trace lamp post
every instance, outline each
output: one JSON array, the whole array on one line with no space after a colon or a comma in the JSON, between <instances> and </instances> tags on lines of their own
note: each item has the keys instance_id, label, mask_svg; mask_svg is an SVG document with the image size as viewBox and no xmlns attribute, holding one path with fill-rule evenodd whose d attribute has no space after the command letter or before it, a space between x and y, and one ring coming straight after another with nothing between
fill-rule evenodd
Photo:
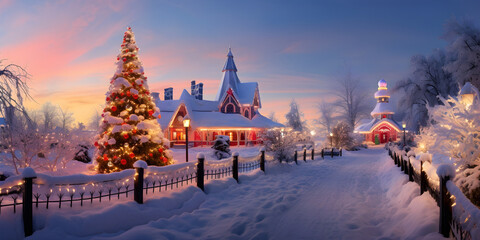
<instances>
[{"instance_id":1,"label":"lamp post","mask_svg":"<svg viewBox=\"0 0 480 240\"><path fill-rule=\"evenodd\" d=\"M405 147L406 143L406 133L405 135L406 128L406 123L402 123L403 133L403 147Z\"/></svg>"},{"instance_id":2,"label":"lamp post","mask_svg":"<svg viewBox=\"0 0 480 240\"><path fill-rule=\"evenodd\" d=\"M333 133L330 132L331 146L333 149Z\"/></svg>"},{"instance_id":3,"label":"lamp post","mask_svg":"<svg viewBox=\"0 0 480 240\"><path fill-rule=\"evenodd\" d=\"M186 146L185 150L186 148L186 162L188 162L188 142L189 144L188 139L189 141L188 136L188 129L190 125L190 118L188 114L184 117L183 122L183 124L185 128L185 134Z\"/></svg>"}]
</instances>

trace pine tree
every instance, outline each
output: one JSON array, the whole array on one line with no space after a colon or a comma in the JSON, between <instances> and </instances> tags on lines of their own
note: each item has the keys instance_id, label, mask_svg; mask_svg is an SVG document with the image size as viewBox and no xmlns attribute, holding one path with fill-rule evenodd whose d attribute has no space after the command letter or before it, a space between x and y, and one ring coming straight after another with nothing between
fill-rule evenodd
<instances>
[{"instance_id":1,"label":"pine tree","mask_svg":"<svg viewBox=\"0 0 480 240\"><path fill-rule=\"evenodd\" d=\"M290 104L290 110L285 116L287 120L287 126L292 128L295 131L301 132L305 130L304 128L304 124L301 119L301 116L302 118L303 114L301 114L298 108L298 106L294 99L292 100Z\"/></svg>"},{"instance_id":2,"label":"pine tree","mask_svg":"<svg viewBox=\"0 0 480 240\"><path fill-rule=\"evenodd\" d=\"M163 137L163 134L157 120L160 116L160 112L150 95L146 77L141 63L138 57L138 48L136 44L134 35L130 27L125 32L121 48L121 52L117 58L117 69L114 75L111 79L109 91L106 94L106 104L102 116L99 133L96 137L95 145L98 149L96 156L96 160L98 164L98 173L105 173L117 171L133 167L134 162L138 160L144 160L150 165L164 166L173 163L170 150L167 150L168 140Z\"/></svg>"}]
</instances>

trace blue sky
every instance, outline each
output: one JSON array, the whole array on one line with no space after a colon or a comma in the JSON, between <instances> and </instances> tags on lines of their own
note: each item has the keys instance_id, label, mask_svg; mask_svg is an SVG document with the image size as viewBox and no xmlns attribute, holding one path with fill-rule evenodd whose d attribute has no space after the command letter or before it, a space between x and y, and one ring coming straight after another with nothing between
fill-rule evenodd
<instances>
[{"instance_id":1,"label":"blue sky","mask_svg":"<svg viewBox=\"0 0 480 240\"><path fill-rule=\"evenodd\" d=\"M444 23L453 18L469 18L478 25L480 21L480 2L472 1L115 1L24 1L0 0L0 25L3 30L0 36L0 58L26 67L32 76L29 81L36 103L30 103L29 107L35 108L47 100L73 111L77 120L87 122L95 109L99 109L104 100L104 93L108 90L109 78L115 70L113 63L116 59L125 27L131 26L136 35L140 58L145 66L151 90L162 92L164 87L174 87L174 98L178 98L183 88L188 88L191 80L204 81L206 99L213 99L219 86L228 47L231 46L239 72L240 81L258 81L263 107L260 111L266 115L273 111L281 121L288 110L288 102L295 98L309 121L318 117L316 105L323 99L331 102L338 81L349 71L360 81L362 88L374 94L378 80L384 78L391 84L407 76L410 68L410 57L416 54L429 54L433 49L444 47L446 43L441 39Z\"/></svg>"}]
</instances>

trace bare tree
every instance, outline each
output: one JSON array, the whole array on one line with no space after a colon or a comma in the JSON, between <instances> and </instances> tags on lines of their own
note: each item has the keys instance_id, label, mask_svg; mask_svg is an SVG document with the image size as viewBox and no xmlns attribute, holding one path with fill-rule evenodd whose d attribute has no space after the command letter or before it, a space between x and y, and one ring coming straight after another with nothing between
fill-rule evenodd
<instances>
[{"instance_id":1,"label":"bare tree","mask_svg":"<svg viewBox=\"0 0 480 240\"><path fill-rule=\"evenodd\" d=\"M365 93L362 93L358 87L358 82L353 79L350 71L340 82L340 87L337 93L339 100L336 104L341 110L344 119L350 126L353 130L359 122L362 116L366 115L368 110L368 106L366 101L367 97Z\"/></svg>"},{"instance_id":2,"label":"bare tree","mask_svg":"<svg viewBox=\"0 0 480 240\"><path fill-rule=\"evenodd\" d=\"M480 87L480 29L470 21L466 20L460 22L454 19L446 23L446 30L443 38L448 41L449 44L446 49L450 56L453 60L445 65L445 69L453 74L454 79L463 86L466 82L470 82L479 89Z\"/></svg>"},{"instance_id":3,"label":"bare tree","mask_svg":"<svg viewBox=\"0 0 480 240\"><path fill-rule=\"evenodd\" d=\"M316 123L320 124L325 129L326 133L327 134L331 132L335 121L335 117L334 116L335 112L335 108L334 104L331 104L324 101L322 101L318 106L318 108L320 115L319 119L316 120Z\"/></svg>"},{"instance_id":4,"label":"bare tree","mask_svg":"<svg viewBox=\"0 0 480 240\"><path fill-rule=\"evenodd\" d=\"M59 118L59 114L58 107L49 102L43 104L42 107L39 112L42 117L42 121L43 131L47 132L52 130L53 129L57 126L58 126Z\"/></svg>"},{"instance_id":5,"label":"bare tree","mask_svg":"<svg viewBox=\"0 0 480 240\"><path fill-rule=\"evenodd\" d=\"M392 91L398 91L402 90L404 94L401 97L399 103L399 110L405 113L405 120L408 126L412 129L418 131L420 127L428 125L428 114L427 107L431 107L443 103L439 100L438 96L445 98L456 95L458 91L458 85L452 78L452 74L446 71L444 67L448 62L448 58L444 52L440 50L435 50L430 56L416 55L411 58L412 72L408 78L397 82Z\"/></svg>"},{"instance_id":6,"label":"bare tree","mask_svg":"<svg viewBox=\"0 0 480 240\"><path fill-rule=\"evenodd\" d=\"M97 111L96 110L92 116L91 115L90 122L88 123L88 127L90 130L94 130L97 131L99 127L99 124L102 118L101 114Z\"/></svg>"},{"instance_id":7,"label":"bare tree","mask_svg":"<svg viewBox=\"0 0 480 240\"><path fill-rule=\"evenodd\" d=\"M58 108L59 112L59 117L60 127L64 130L70 130L72 123L73 125L74 120L73 113L71 112L67 109L63 109L60 107Z\"/></svg>"}]
</instances>

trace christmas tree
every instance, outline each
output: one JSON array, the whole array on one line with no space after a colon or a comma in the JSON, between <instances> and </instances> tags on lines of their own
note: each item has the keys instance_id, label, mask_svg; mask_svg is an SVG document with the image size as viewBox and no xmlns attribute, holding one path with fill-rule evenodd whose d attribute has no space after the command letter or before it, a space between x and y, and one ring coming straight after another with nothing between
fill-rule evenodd
<instances>
[{"instance_id":1,"label":"christmas tree","mask_svg":"<svg viewBox=\"0 0 480 240\"><path fill-rule=\"evenodd\" d=\"M133 167L134 162L138 160L144 160L150 165L164 166L173 163L170 151L166 146L170 143L164 137L157 120L160 116L160 112L150 95L146 77L141 63L138 57L138 48L136 44L134 35L130 26L125 33L121 47L121 52L117 58L117 69L113 77L111 78L109 90L106 94L106 102L102 117L99 133L96 137L95 145L98 149L96 159L99 173L107 173L121 170Z\"/></svg>"}]
</instances>

